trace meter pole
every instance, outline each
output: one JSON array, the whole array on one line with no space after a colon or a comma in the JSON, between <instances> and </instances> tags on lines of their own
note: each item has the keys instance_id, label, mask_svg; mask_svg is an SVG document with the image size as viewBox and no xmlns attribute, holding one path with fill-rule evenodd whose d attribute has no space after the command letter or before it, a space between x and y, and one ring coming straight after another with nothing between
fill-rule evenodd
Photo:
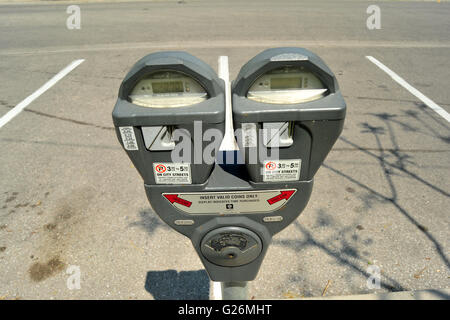
<instances>
[{"instance_id":1,"label":"meter pole","mask_svg":"<svg viewBox=\"0 0 450 320\"><path fill-rule=\"evenodd\" d=\"M247 282L221 282L222 300L248 300L248 291Z\"/></svg>"}]
</instances>

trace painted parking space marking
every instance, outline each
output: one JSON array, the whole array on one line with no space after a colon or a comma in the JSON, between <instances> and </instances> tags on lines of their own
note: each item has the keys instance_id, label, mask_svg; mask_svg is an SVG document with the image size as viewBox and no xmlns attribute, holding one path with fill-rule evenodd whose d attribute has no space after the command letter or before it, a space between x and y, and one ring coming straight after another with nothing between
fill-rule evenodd
<instances>
[{"instance_id":1,"label":"painted parking space marking","mask_svg":"<svg viewBox=\"0 0 450 320\"><path fill-rule=\"evenodd\" d=\"M391 77L395 81L424 103L426 105L450 123L450 114L445 110L434 102L408 83L402 78L393 71L379 61L375 58L371 56L366 56L366 58L377 66Z\"/></svg>"},{"instance_id":2,"label":"painted parking space marking","mask_svg":"<svg viewBox=\"0 0 450 320\"><path fill-rule=\"evenodd\" d=\"M22 111L31 103L54 85L60 80L81 64L85 59L80 59L72 62L53 77L37 90L18 104L12 109L0 118L0 129L7 123L15 117Z\"/></svg>"}]
</instances>

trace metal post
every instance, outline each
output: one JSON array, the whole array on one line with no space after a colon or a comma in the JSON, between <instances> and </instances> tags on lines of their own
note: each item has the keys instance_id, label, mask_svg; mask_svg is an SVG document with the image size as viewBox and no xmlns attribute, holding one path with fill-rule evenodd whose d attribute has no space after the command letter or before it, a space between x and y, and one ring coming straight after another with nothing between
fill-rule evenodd
<instances>
[{"instance_id":1,"label":"metal post","mask_svg":"<svg viewBox=\"0 0 450 320\"><path fill-rule=\"evenodd\" d=\"M221 282L222 300L248 300L248 293L247 282Z\"/></svg>"}]
</instances>

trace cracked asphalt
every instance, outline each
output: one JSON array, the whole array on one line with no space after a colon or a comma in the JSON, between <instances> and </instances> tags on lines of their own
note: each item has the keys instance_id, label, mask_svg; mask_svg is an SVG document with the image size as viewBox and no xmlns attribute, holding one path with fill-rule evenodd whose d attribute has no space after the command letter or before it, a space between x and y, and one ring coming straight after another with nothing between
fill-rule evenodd
<instances>
[{"instance_id":1,"label":"cracked asphalt","mask_svg":"<svg viewBox=\"0 0 450 320\"><path fill-rule=\"evenodd\" d=\"M275 236L255 281L249 283L249 293L253 299L285 299L320 296L325 292L326 296L450 288L449 238L450 176L450 124L366 58L372 55L445 110L450 113L449 66L450 30L450 2L369 1L221 1L174 1L107 3L81 3L81 30L66 29L67 3L0 4L0 118L75 59L86 59L83 63L35 100L22 112L0 129L0 299L210 299L213 293L208 277L189 240L166 226L152 210L146 198L141 178L120 146L114 131L111 116L121 81L134 62L148 53L163 50L185 50L204 60L216 70L218 56L227 55L230 62L230 79L234 79L243 64L265 48L292 45L305 47L320 55L336 75L348 108L344 131L316 176L312 196L306 209L294 223ZM368 4L377 4L382 12L381 30L367 30ZM80 267L81 288L70 290L67 285L69 266ZM381 288L372 290L366 286L374 265L381 271Z\"/></svg>"}]
</instances>

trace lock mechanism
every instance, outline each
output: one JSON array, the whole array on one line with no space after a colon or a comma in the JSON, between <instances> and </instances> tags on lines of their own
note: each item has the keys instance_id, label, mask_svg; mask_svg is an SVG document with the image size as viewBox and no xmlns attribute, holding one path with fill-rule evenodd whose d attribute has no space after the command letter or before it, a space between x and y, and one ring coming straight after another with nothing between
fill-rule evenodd
<instances>
[{"instance_id":1,"label":"lock mechanism","mask_svg":"<svg viewBox=\"0 0 450 320\"><path fill-rule=\"evenodd\" d=\"M201 251L205 258L212 263L221 266L239 266L247 264L251 262L258 257L262 250L262 243L259 237L253 232L247 229L239 227L222 227L209 232L203 239L201 245Z\"/></svg>"}]
</instances>

